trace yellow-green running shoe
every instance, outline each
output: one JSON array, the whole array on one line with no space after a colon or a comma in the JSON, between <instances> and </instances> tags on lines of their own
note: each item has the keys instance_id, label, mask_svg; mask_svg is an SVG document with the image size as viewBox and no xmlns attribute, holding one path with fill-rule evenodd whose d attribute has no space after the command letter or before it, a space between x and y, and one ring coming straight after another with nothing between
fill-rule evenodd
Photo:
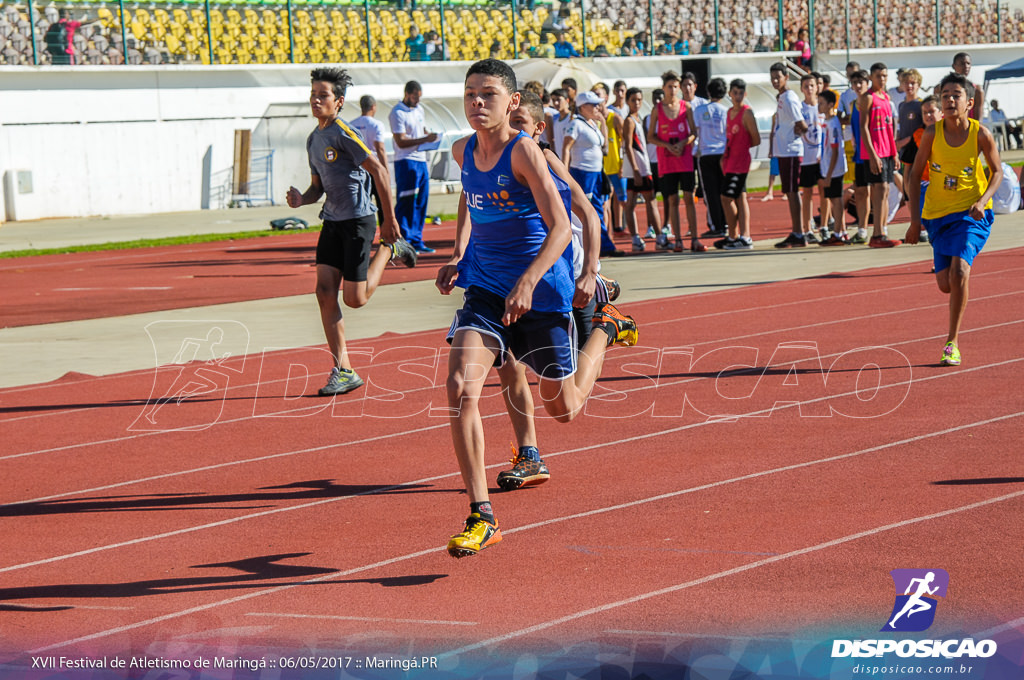
<instances>
[{"instance_id":1,"label":"yellow-green running shoe","mask_svg":"<svg viewBox=\"0 0 1024 680\"><path fill-rule=\"evenodd\" d=\"M959 366L961 363L961 354L956 344L952 342L948 342L944 348L941 360L940 365L945 366Z\"/></svg>"}]
</instances>

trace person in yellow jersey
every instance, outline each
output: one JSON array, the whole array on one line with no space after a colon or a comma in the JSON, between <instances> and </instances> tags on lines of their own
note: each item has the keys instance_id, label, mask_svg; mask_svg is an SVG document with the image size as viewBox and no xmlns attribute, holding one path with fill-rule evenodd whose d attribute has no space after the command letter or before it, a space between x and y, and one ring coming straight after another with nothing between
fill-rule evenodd
<instances>
[{"instance_id":1,"label":"person in yellow jersey","mask_svg":"<svg viewBox=\"0 0 1024 680\"><path fill-rule=\"evenodd\" d=\"M940 363L945 366L961 365L958 335L968 300L968 283L974 260L986 243L994 220L991 200L1002 179L1001 163L994 138L989 130L969 116L974 104L975 89L965 76L951 72L939 83L943 118L925 130L911 171L908 189L911 220L905 242L912 244L917 242L923 225L927 229L934 253L934 269L939 289L949 296L949 332ZM922 205L919 197L922 175L926 166L931 179ZM986 179L985 169L979 162L979 155L983 156L991 177Z\"/></svg>"},{"instance_id":2,"label":"person in yellow jersey","mask_svg":"<svg viewBox=\"0 0 1024 680\"><path fill-rule=\"evenodd\" d=\"M620 111L610 103L608 87L603 83L598 83L591 89L602 99L602 110L607 128L607 150L604 158L603 171L608 178L611 186L611 199L606 205L606 223L614 233L621 233L626 229L623 215L624 207L627 201L627 193L626 180L622 174L622 138L624 117Z\"/></svg>"}]
</instances>

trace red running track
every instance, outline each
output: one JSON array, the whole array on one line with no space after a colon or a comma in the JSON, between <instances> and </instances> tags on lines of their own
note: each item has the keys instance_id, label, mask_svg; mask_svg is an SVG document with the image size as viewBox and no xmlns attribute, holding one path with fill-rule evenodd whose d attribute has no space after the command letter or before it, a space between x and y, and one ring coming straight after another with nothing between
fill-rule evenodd
<instances>
[{"instance_id":1,"label":"red running track","mask_svg":"<svg viewBox=\"0 0 1024 680\"><path fill-rule=\"evenodd\" d=\"M314 262L317 234L286 234L258 238L179 246L166 246L142 249L0 259L0 286L5 292L3 325L11 327L79 320L312 293L315 281ZM417 268L390 267L385 275L385 284L433 279L439 267L451 256L454 237L454 223L426 227L426 239L438 252L421 256ZM756 217L752 231L755 239L782 238L789 230L783 199L761 204L759 196L751 198ZM622 234L612 234L619 247L629 252L630 240ZM698 204L698 224L705 224L704 202ZM660 256L651 242L643 256ZM641 206L640 223L647 223Z\"/></svg>"},{"instance_id":2,"label":"red running track","mask_svg":"<svg viewBox=\"0 0 1024 680\"><path fill-rule=\"evenodd\" d=\"M215 388L153 411L154 398L167 394L178 368L97 378L81 376L0 392L5 550L0 566L0 611L5 623L0 658L77 653L151 653L360 650L401 655L440 654L448 665L557 655L580 643L638 650L673 636L822 636L840 627L875 637L893 603L892 568L942 567L954 583L931 633L938 637L1019 628L1024 606L1006 590L1019 579L1024 485L1019 433L1024 419L1024 359L1019 352L1024 296L1024 254L1020 249L986 254L975 270L959 369L936 366L944 337L946 300L917 265L872 269L829 280L827 292L807 279L633 304L643 346L614 349L587 414L568 426L538 417L540 444L554 476L547 485L492 497L506 540L476 557L454 562L442 548L467 511L443 413L446 352L440 331L360 341L366 389L331 402L311 397L302 372L322 373L313 348L187 367L199 385L204 367ZM504 466L511 434L495 384L483 404L491 476Z\"/></svg>"}]
</instances>

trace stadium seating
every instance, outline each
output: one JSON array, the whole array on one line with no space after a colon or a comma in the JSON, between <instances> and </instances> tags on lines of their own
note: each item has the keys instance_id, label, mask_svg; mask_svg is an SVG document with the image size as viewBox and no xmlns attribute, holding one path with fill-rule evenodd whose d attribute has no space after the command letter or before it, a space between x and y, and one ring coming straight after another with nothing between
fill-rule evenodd
<instances>
[{"instance_id":1,"label":"stadium seating","mask_svg":"<svg viewBox=\"0 0 1024 680\"><path fill-rule=\"evenodd\" d=\"M440 4L418 4L414 9L393 3L352 0L293 0L290 24L287 5L259 0L211 0L209 7L199 0L178 0L174 2L126 3L124 17L127 47L162 63L210 62L211 50L214 63L354 62L367 60L372 52L372 61L404 61L411 57L405 43L414 25L422 37L441 32ZM719 0L717 31L713 6L688 0L677 5L655 2L649 15L647 4L621 0L593 0L588 6L586 32L588 51L618 55L628 37L653 34L658 53L741 52L778 46L778 0ZM878 46L934 44L936 33L943 44L996 42L1000 28L1004 43L1024 38L1024 18L1019 11L1005 10L997 24L994 0L946 5L937 31L933 0L851 0L851 47L874 47L876 23L870 19L872 2L879 2ZM531 56L525 50L541 48L544 32L564 31L569 42L582 52L584 29L578 4L562 5L560 10L540 4L518 10L513 31L511 7L468 0L446 0L444 7L445 46L450 59L470 60L493 56L506 58ZM82 31L87 49L78 58L79 63L118 63L121 48L121 17L118 5L76 0L34 6L39 63L49 63L42 37L60 9L70 9L76 18L85 15ZM32 63L27 5L6 1L0 3L0 47L5 46L3 63ZM814 0L817 49L834 49L846 46L844 0ZM797 30L809 21L808 0L784 0L783 38L791 43ZM427 48L427 54L440 51L439 40Z\"/></svg>"}]
</instances>

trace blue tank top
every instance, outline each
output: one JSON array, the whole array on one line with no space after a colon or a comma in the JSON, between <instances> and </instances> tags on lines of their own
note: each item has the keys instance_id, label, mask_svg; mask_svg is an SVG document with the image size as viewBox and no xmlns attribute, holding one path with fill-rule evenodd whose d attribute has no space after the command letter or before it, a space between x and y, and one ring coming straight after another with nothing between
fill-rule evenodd
<instances>
[{"instance_id":1,"label":"blue tank top","mask_svg":"<svg viewBox=\"0 0 1024 680\"><path fill-rule=\"evenodd\" d=\"M529 137L522 132L506 146L494 168L486 172L477 170L473 156L476 144L476 136L469 137L463 155L462 183L472 224L472 237L460 270L460 285L474 285L504 297L508 295L519 278L536 257L548 232L529 187L520 184L514 177L511 166L511 153L516 143ZM534 291L531 309L542 312L570 312L574 286L571 243L555 263L543 276ZM571 207L571 197L568 185L551 172L567 213Z\"/></svg>"},{"instance_id":2,"label":"blue tank top","mask_svg":"<svg viewBox=\"0 0 1024 680\"><path fill-rule=\"evenodd\" d=\"M856 164L860 164L864 162L864 160L861 156L860 151L861 147L860 140L861 136L860 123L860 114L855 101L854 105L854 109L851 115L851 129L853 138L854 148L853 160Z\"/></svg>"}]
</instances>

